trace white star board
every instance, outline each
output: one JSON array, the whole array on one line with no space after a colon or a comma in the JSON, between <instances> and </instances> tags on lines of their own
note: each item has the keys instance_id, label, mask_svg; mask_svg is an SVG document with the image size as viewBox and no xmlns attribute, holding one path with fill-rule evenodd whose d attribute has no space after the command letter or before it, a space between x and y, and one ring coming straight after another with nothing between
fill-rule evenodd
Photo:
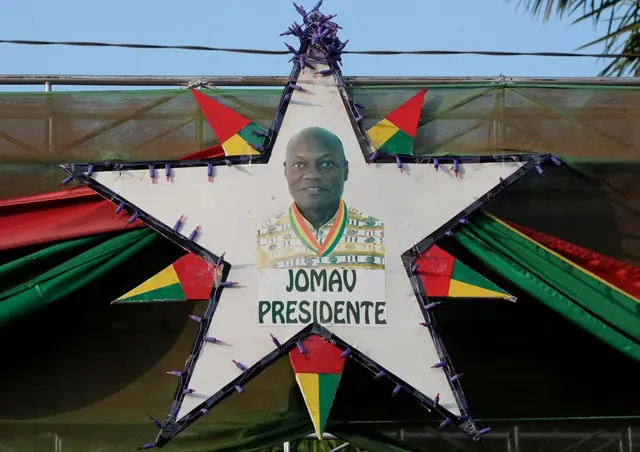
<instances>
[{"instance_id":1,"label":"white star board","mask_svg":"<svg viewBox=\"0 0 640 452\"><path fill-rule=\"evenodd\" d=\"M408 385L430 398L439 393L441 406L458 416L461 412L445 371L430 366L441 360L427 328L420 325L423 315L401 257L412 246L432 234L521 168L523 162L463 164L459 178L443 168L438 172L428 165L406 164L402 173L395 165L366 163L335 77L316 77L316 70L303 69L297 82L304 91L294 91L276 140L269 163L217 167L213 184L208 182L205 167L175 168L171 182L159 177L153 185L146 170L124 170L120 172L94 172L91 178L158 222L172 228L178 218L185 218L180 233L187 237L196 226L201 229L195 243L213 254L225 253L225 260L232 265L228 280L239 282L236 287L224 289L206 335L220 339L225 344L205 343L198 356L188 387L196 392L185 395L176 418L181 419L239 377L242 373L231 361L237 361L248 367L253 366L276 348L270 337L270 333L284 343L306 325L259 325L258 320L258 280L256 232L264 220L288 209L292 202L283 171L286 146L292 136L305 127L322 127L334 133L342 141L350 168L349 180L345 183L344 200L348 204L384 222L385 249L386 325L373 328L367 325L333 325L328 328L331 332Z\"/></svg>"}]
</instances>

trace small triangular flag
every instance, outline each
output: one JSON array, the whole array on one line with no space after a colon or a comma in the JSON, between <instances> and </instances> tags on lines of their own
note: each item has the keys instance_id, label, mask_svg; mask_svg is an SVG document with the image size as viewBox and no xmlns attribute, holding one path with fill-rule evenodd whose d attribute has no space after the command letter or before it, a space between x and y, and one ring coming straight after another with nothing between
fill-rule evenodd
<instances>
[{"instance_id":1,"label":"small triangular flag","mask_svg":"<svg viewBox=\"0 0 640 452\"><path fill-rule=\"evenodd\" d=\"M218 273L216 267L193 253L188 253L132 290L115 300L113 304L147 303L162 302L197 301L203 301L208 300L212 289L217 280Z\"/></svg>"},{"instance_id":2,"label":"small triangular flag","mask_svg":"<svg viewBox=\"0 0 640 452\"><path fill-rule=\"evenodd\" d=\"M297 382L302 394L313 424L318 440L322 438L329 415L340 381L346 358L341 356L343 351L320 336L312 335L300 343L298 347L289 353L290 360Z\"/></svg>"},{"instance_id":3,"label":"small triangular flag","mask_svg":"<svg viewBox=\"0 0 640 452\"><path fill-rule=\"evenodd\" d=\"M411 155L413 151L413 146L418 127L425 95L427 90L423 89L407 101L390 113L382 120L377 124L367 131L368 138L373 145L379 152L396 155Z\"/></svg>"},{"instance_id":4,"label":"small triangular flag","mask_svg":"<svg viewBox=\"0 0 640 452\"><path fill-rule=\"evenodd\" d=\"M251 123L251 121L210 97L199 91L194 89L192 93L199 107L220 143L223 143Z\"/></svg>"},{"instance_id":5,"label":"small triangular flag","mask_svg":"<svg viewBox=\"0 0 640 452\"><path fill-rule=\"evenodd\" d=\"M514 297L486 278L458 260L435 244L417 258L418 270L418 275L427 297L440 298L452 298L505 299L511 301L516 301Z\"/></svg>"},{"instance_id":6,"label":"small triangular flag","mask_svg":"<svg viewBox=\"0 0 640 452\"><path fill-rule=\"evenodd\" d=\"M199 107L223 148L226 156L255 155L261 153L252 145L256 145L259 148L264 146L266 131L262 128L243 116L210 97L199 91L194 89L192 91L195 99Z\"/></svg>"}]
</instances>

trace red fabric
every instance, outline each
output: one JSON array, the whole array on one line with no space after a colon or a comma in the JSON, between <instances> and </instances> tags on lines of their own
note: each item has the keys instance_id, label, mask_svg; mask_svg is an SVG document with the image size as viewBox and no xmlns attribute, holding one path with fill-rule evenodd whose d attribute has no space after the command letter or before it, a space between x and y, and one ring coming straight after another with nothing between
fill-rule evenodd
<instances>
[{"instance_id":1,"label":"red fabric","mask_svg":"<svg viewBox=\"0 0 640 452\"><path fill-rule=\"evenodd\" d=\"M90 235L144 226L143 222L137 221L130 225L126 224L129 217L124 212L114 217L114 205L86 187L82 186L33 196L0 201L0 250L75 238ZM225 155L221 145L216 145L185 156L178 160L214 158Z\"/></svg>"},{"instance_id":2,"label":"red fabric","mask_svg":"<svg viewBox=\"0 0 640 452\"><path fill-rule=\"evenodd\" d=\"M302 354L297 347L289 353L290 362L295 373L339 374L344 370L345 358L340 357L343 351L320 336L313 335L301 342L306 354Z\"/></svg>"},{"instance_id":3,"label":"red fabric","mask_svg":"<svg viewBox=\"0 0 640 452\"><path fill-rule=\"evenodd\" d=\"M455 259L448 253L440 248L435 244L417 258L418 269L417 273L424 289L427 297L448 297L452 272Z\"/></svg>"},{"instance_id":4,"label":"red fabric","mask_svg":"<svg viewBox=\"0 0 640 452\"><path fill-rule=\"evenodd\" d=\"M532 230L522 226L509 222L508 224L522 233L544 246L552 250L579 266L585 269L636 298L640 300L640 268L618 261L614 259L559 239L555 237Z\"/></svg>"},{"instance_id":5,"label":"red fabric","mask_svg":"<svg viewBox=\"0 0 640 452\"><path fill-rule=\"evenodd\" d=\"M141 222L137 221L130 225L127 224L129 216L124 213L114 217L114 205L86 187L77 188L0 202L0 250L8 249L66 239L143 226Z\"/></svg>"}]
</instances>

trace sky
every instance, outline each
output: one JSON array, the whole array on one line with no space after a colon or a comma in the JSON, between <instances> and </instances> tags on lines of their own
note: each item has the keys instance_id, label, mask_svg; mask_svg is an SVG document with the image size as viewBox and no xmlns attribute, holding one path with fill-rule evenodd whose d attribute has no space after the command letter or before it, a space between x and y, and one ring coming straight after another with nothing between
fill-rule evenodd
<instances>
[{"instance_id":1,"label":"sky","mask_svg":"<svg viewBox=\"0 0 640 452\"><path fill-rule=\"evenodd\" d=\"M284 49L284 42L295 43L293 38L278 36L299 17L289 0L239 0L223 2L214 0L193 0L186 2L163 0L112 0L108 2L20 0L9 2L0 16L0 39L93 41L270 49ZM325 0L322 10L325 14L338 13L336 21L344 28L339 35L342 40L350 39L348 50L463 50L538 51L570 52L599 35L591 22L572 26L568 18L543 23L530 17L515 1L497 0ZM210 52L45 46L0 45L1 72L13 74L140 75L288 75L290 68L287 56L265 56ZM605 63L591 58L493 57L477 56L367 56L345 55L343 75L436 76L498 76L571 77L596 76ZM304 7L311 8L316 1L303 0ZM586 50L595 53L599 48Z\"/></svg>"}]
</instances>

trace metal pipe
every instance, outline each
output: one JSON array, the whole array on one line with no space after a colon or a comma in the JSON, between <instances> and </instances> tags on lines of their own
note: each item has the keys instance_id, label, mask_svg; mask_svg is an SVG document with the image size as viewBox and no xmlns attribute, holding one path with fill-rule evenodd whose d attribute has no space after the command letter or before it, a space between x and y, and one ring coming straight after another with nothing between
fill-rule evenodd
<instances>
[{"instance_id":1,"label":"metal pipe","mask_svg":"<svg viewBox=\"0 0 640 452\"><path fill-rule=\"evenodd\" d=\"M45 121L45 148L50 154L53 150L53 118L51 104L51 99L47 96L45 99L46 118ZM44 89L45 92L50 93L52 90L52 86L51 82L45 82Z\"/></svg>"},{"instance_id":2,"label":"metal pipe","mask_svg":"<svg viewBox=\"0 0 640 452\"><path fill-rule=\"evenodd\" d=\"M588 435L594 435L590 432L525 432L519 431L517 435L518 443L522 440L530 438L568 439L581 439ZM407 440L411 438L416 439L443 437L454 437L463 438L463 433L447 433L443 432L437 433L421 432L423 433L409 432L405 433ZM600 431L597 436L606 439L617 439L620 435L620 431ZM512 433L508 431L500 432L494 432L487 435L487 438L504 439L508 439ZM632 441L633 436L629 436L629 440Z\"/></svg>"},{"instance_id":3,"label":"metal pipe","mask_svg":"<svg viewBox=\"0 0 640 452\"><path fill-rule=\"evenodd\" d=\"M195 124L196 144L198 150L204 148L204 116L201 110L198 108L196 115Z\"/></svg>"},{"instance_id":4,"label":"metal pipe","mask_svg":"<svg viewBox=\"0 0 640 452\"><path fill-rule=\"evenodd\" d=\"M529 438L544 439L582 440L596 436L603 439L616 439L620 438L620 430L613 431L583 432L522 432L517 424L512 430L501 432L492 432L487 437L498 439L506 439L509 443L507 446L508 450L515 452L519 451L521 447L521 440L531 439ZM430 431L413 432L410 430L403 432L405 440L417 439L440 438L462 438L464 435L458 432ZM626 440L627 450L632 451L634 444L634 438L639 435L630 427L623 430L623 434ZM326 440L333 440L340 439L326 432L321 439ZM392 435L400 430L398 429L389 430L382 428L381 432L388 435ZM304 439L317 439L316 434L311 434L304 437ZM290 443L285 443L285 451L290 451Z\"/></svg>"},{"instance_id":5,"label":"metal pipe","mask_svg":"<svg viewBox=\"0 0 640 452\"><path fill-rule=\"evenodd\" d=\"M185 86L194 80L201 80L218 87L241 86L248 87L285 86L289 81L289 76L155 76L133 75L108 76L98 75L92 76L68 75L0 74L0 85L41 85L47 83L54 83L58 85L89 86ZM619 78L609 77L499 77L492 76L462 77L433 77L411 76L396 77L392 76L345 76L345 82L350 86L375 86L390 85L394 86L436 84L442 85L451 84L496 84L497 79L509 84L570 85L640 86L640 77Z\"/></svg>"}]
</instances>

